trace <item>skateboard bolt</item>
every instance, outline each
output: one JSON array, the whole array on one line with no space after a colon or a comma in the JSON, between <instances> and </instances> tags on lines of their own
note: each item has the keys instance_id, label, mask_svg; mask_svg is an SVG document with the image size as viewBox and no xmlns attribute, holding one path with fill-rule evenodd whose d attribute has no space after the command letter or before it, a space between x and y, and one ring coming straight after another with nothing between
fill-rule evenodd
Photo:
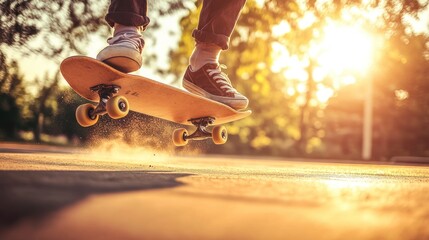
<instances>
[{"instance_id":1,"label":"skateboard bolt","mask_svg":"<svg viewBox=\"0 0 429 240\"><path fill-rule=\"evenodd\" d=\"M97 116L95 113L94 115L95 109L90 109L88 112L88 117L92 120L94 120Z\"/></svg>"},{"instance_id":2,"label":"skateboard bolt","mask_svg":"<svg viewBox=\"0 0 429 240\"><path fill-rule=\"evenodd\" d=\"M119 102L119 106L120 110L124 111L126 108L126 103L124 102Z\"/></svg>"}]
</instances>

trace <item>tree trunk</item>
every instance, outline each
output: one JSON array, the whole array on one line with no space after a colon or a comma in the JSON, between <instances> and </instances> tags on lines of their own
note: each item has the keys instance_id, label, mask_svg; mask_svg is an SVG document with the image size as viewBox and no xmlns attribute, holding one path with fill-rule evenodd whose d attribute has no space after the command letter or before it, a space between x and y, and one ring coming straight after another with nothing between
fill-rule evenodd
<instances>
[{"instance_id":1,"label":"tree trunk","mask_svg":"<svg viewBox=\"0 0 429 240\"><path fill-rule=\"evenodd\" d=\"M43 131L44 114L42 112L38 112L36 116L36 125L34 131L34 139L36 142L40 142L41 140L41 135Z\"/></svg>"},{"instance_id":2,"label":"tree trunk","mask_svg":"<svg viewBox=\"0 0 429 240\"><path fill-rule=\"evenodd\" d=\"M296 143L296 148L299 154L304 154L306 149L308 138L308 130L311 123L310 118L310 102L312 98L315 87L314 81L312 73L313 73L314 64L312 60L311 59L309 65L307 69L308 75L307 86L307 90L305 96L305 100L304 104L301 108L301 111L299 119L299 124L300 136Z\"/></svg>"},{"instance_id":3,"label":"tree trunk","mask_svg":"<svg viewBox=\"0 0 429 240\"><path fill-rule=\"evenodd\" d=\"M51 95L57 87L59 79L59 72L57 72L54 79L50 85L43 87L41 91L40 96L38 99L39 103L38 107L38 111L36 117L36 125L34 131L34 135L36 143L41 141L41 134L43 133L44 115L46 111L46 103Z\"/></svg>"}]
</instances>

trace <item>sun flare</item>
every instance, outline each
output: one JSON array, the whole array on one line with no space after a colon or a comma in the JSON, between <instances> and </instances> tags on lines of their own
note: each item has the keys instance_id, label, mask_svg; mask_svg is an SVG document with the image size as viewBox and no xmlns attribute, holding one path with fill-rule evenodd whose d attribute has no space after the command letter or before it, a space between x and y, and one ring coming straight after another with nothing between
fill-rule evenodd
<instances>
[{"instance_id":1,"label":"sun flare","mask_svg":"<svg viewBox=\"0 0 429 240\"><path fill-rule=\"evenodd\" d=\"M366 72L371 64L373 49L373 40L371 35L362 29L358 27L332 24L324 28L324 37L320 43L315 47L319 49L318 63L322 66L326 68L332 73L337 73L347 71L355 71L359 73L363 73Z\"/></svg>"},{"instance_id":2,"label":"sun flare","mask_svg":"<svg viewBox=\"0 0 429 240\"><path fill-rule=\"evenodd\" d=\"M308 71L309 61L315 62L318 66L313 66L312 76L314 81L321 86L324 79L329 78L332 80L332 86L328 86L318 87L315 95L318 101L322 103L327 101L335 93L334 89L338 89L343 86L355 83L359 77L367 72L372 64L373 54L375 50L375 42L373 36L358 25L347 25L336 22L331 22L321 30L320 38L315 38L309 44L308 52L307 56L299 57L289 52L288 47L278 43L273 43L273 64L270 68L275 72L282 72L285 78L288 80L296 81L298 85L308 80L309 75ZM272 30L276 33L287 33L290 29L290 25L283 23L278 25ZM306 91L301 89L296 86L297 92L302 93Z\"/></svg>"}]
</instances>

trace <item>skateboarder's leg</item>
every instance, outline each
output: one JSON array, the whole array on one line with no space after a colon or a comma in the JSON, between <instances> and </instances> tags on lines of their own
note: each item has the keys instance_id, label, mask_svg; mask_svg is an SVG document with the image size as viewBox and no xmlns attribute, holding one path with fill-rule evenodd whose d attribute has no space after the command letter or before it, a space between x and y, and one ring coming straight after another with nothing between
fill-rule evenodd
<instances>
[{"instance_id":1,"label":"skateboarder's leg","mask_svg":"<svg viewBox=\"0 0 429 240\"><path fill-rule=\"evenodd\" d=\"M203 3L203 7L200 15L198 28L194 30L192 34L197 43L193 53L190 59L190 63L193 69L197 70L207 63L217 63L218 61L221 50L225 50L228 49L230 37L233 31L241 11L246 1L247 0L205 0Z\"/></svg>"},{"instance_id":2,"label":"skateboarder's leg","mask_svg":"<svg viewBox=\"0 0 429 240\"><path fill-rule=\"evenodd\" d=\"M204 0L202 10L200 14L198 28L194 30L192 34L198 43L212 43L217 45L224 50L228 49L230 37L233 31L242 9L245 4L246 0Z\"/></svg>"},{"instance_id":3,"label":"skateboarder's leg","mask_svg":"<svg viewBox=\"0 0 429 240\"><path fill-rule=\"evenodd\" d=\"M190 59L190 65L186 71L184 78L183 85L189 91L226 104L236 109L242 109L247 107L248 103L248 99L233 88L227 75L223 73L218 61L221 50L227 50L229 46L229 40L246 0L204 0L202 10L200 15L198 27L192 34L196 41L196 45Z\"/></svg>"},{"instance_id":4,"label":"skateboarder's leg","mask_svg":"<svg viewBox=\"0 0 429 240\"><path fill-rule=\"evenodd\" d=\"M146 28L150 21L147 15L147 0L111 0L111 4L110 4L108 12L105 18L111 27L114 27L114 23L128 26L134 26L140 28L143 30Z\"/></svg>"},{"instance_id":5,"label":"skateboarder's leg","mask_svg":"<svg viewBox=\"0 0 429 240\"><path fill-rule=\"evenodd\" d=\"M129 72L138 70L142 64L142 59L141 55L144 45L144 41L142 37L141 32L145 30L150 21L147 15L147 0L111 0L108 12L105 19L114 30L113 37L108 39L109 46L105 48L97 55L97 59L101 60L123 72Z\"/></svg>"}]
</instances>

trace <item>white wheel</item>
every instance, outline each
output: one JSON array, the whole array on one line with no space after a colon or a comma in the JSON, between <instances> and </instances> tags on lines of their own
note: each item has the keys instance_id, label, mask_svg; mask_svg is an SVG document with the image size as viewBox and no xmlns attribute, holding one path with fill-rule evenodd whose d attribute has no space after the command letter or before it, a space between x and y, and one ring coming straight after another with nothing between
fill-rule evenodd
<instances>
[{"instance_id":1,"label":"white wheel","mask_svg":"<svg viewBox=\"0 0 429 240\"><path fill-rule=\"evenodd\" d=\"M95 110L96 106L92 105L94 104L87 103L87 104L80 105L76 110L75 114L77 122L83 127L87 127L92 126L97 123L98 119L99 119L99 115L94 115L96 116L91 117L91 112Z\"/></svg>"},{"instance_id":2,"label":"white wheel","mask_svg":"<svg viewBox=\"0 0 429 240\"><path fill-rule=\"evenodd\" d=\"M106 105L106 109L109 116L114 119L117 119L125 117L128 114L129 110L129 105L128 101L125 97L121 96L115 96L107 101Z\"/></svg>"},{"instance_id":3,"label":"white wheel","mask_svg":"<svg viewBox=\"0 0 429 240\"><path fill-rule=\"evenodd\" d=\"M189 140L185 139L188 135L188 131L187 130L183 128L178 128L180 129L175 129L173 133L173 143L177 146L184 146L189 142L187 141Z\"/></svg>"},{"instance_id":4,"label":"white wheel","mask_svg":"<svg viewBox=\"0 0 429 240\"><path fill-rule=\"evenodd\" d=\"M227 130L224 126L215 126L212 131L212 138L214 143L218 145L226 143L227 139L228 139L228 135Z\"/></svg>"}]
</instances>

